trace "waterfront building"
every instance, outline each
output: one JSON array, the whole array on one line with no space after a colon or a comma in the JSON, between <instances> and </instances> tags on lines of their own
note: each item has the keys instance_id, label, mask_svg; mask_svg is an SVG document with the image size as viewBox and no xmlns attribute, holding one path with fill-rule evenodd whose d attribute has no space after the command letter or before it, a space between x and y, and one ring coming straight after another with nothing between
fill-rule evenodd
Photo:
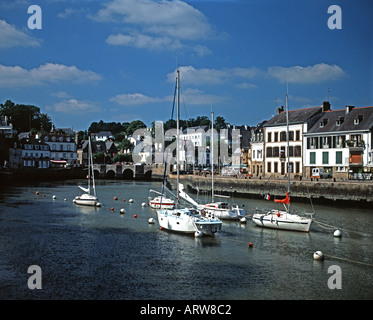
<instances>
[{"instance_id":1,"label":"waterfront building","mask_svg":"<svg viewBox=\"0 0 373 320\"><path fill-rule=\"evenodd\" d=\"M197 126L195 127L189 127L181 131L179 138L183 146L180 151L179 156L181 162L185 161L186 165L195 165L204 166L210 164L210 155L207 141L210 141L210 131L209 126ZM217 140L217 135L215 130L215 136Z\"/></svg>"},{"instance_id":2,"label":"waterfront building","mask_svg":"<svg viewBox=\"0 0 373 320\"><path fill-rule=\"evenodd\" d=\"M323 168L331 175L336 178L350 178L352 174L365 173L373 172L373 149L372 151L373 137L372 133L373 127L373 107L364 107L356 108L352 106L346 106L345 109L333 111L329 110L323 113L319 120L304 134L304 143L305 147L304 154L304 171L305 176L310 177L313 168Z\"/></svg>"},{"instance_id":3,"label":"waterfront building","mask_svg":"<svg viewBox=\"0 0 373 320\"><path fill-rule=\"evenodd\" d=\"M115 154L117 154L118 151L113 141L93 141L91 145L92 145L92 152L93 154L98 153L102 153L111 157L109 158L113 158ZM78 163L81 165L88 165L88 149L89 141L85 139L82 143L81 148L77 149L78 159Z\"/></svg>"},{"instance_id":4,"label":"waterfront building","mask_svg":"<svg viewBox=\"0 0 373 320\"><path fill-rule=\"evenodd\" d=\"M101 131L97 133L91 133L91 136L94 141L101 141L106 142L108 140L113 140L114 138L114 137L111 131Z\"/></svg>"},{"instance_id":5,"label":"waterfront building","mask_svg":"<svg viewBox=\"0 0 373 320\"><path fill-rule=\"evenodd\" d=\"M0 134L3 134L5 138L11 138L16 134L16 130L13 129L13 127L12 123L8 123L8 117L6 116L1 116L0 119Z\"/></svg>"},{"instance_id":6,"label":"waterfront building","mask_svg":"<svg viewBox=\"0 0 373 320\"><path fill-rule=\"evenodd\" d=\"M265 142L264 135L264 130L263 125L268 121L263 121L255 127L251 128L250 154L250 159L249 174L255 177L262 176L263 174L265 160L264 143Z\"/></svg>"},{"instance_id":7,"label":"waterfront building","mask_svg":"<svg viewBox=\"0 0 373 320\"><path fill-rule=\"evenodd\" d=\"M49 168L50 164L50 149L49 145L45 143L42 139L30 138L23 138L19 142L15 142L13 148L9 148L9 167L14 169L23 168L40 168L44 169Z\"/></svg>"},{"instance_id":8,"label":"waterfront building","mask_svg":"<svg viewBox=\"0 0 373 320\"><path fill-rule=\"evenodd\" d=\"M288 174L286 165L288 157L287 150L287 130L286 113L283 106L277 109L277 114L267 122L263 126L265 133L264 137L265 141L265 162L264 171L266 176L277 177L284 177ZM325 111L330 110L330 102L323 102L322 106L288 111L289 123L289 172L291 177L298 176L302 176L303 172L303 134L307 132L309 128L315 124Z\"/></svg>"},{"instance_id":9,"label":"waterfront building","mask_svg":"<svg viewBox=\"0 0 373 320\"><path fill-rule=\"evenodd\" d=\"M42 139L50 148L50 156L52 165L57 166L75 165L78 164L77 146L75 141L70 134L54 133L48 133L46 134L42 133L36 134L36 138Z\"/></svg>"}]
</instances>

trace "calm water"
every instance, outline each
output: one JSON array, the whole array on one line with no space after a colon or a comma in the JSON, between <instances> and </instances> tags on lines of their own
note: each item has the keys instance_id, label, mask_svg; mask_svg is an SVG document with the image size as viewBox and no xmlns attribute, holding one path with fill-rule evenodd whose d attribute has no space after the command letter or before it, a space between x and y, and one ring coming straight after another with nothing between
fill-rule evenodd
<instances>
[{"instance_id":1,"label":"calm water","mask_svg":"<svg viewBox=\"0 0 373 320\"><path fill-rule=\"evenodd\" d=\"M128 300L157 299L207 299L211 300L274 299L373 299L373 250L372 246L373 210L315 206L317 220L343 229L343 238L333 238L333 231L314 224L309 234L286 231L263 229L252 224L250 219L245 225L238 222L223 222L223 230L213 237L199 238L161 231L157 225L148 225L148 219L156 214L148 207L142 207L140 203L147 202L149 188L160 190L160 182L111 181L98 180L97 188L102 208L77 207L71 200L80 193L77 187L78 181L3 186L0 193L0 299L124 299ZM26 284L30 276L27 272L30 265L39 265L42 271L42 290L30 290ZM338 265L342 271L342 289L328 289L328 279L333 275L327 271L331 265ZM251 214L254 207L269 207L274 202L236 198L235 202L245 205L247 214ZM326 256L323 262L314 261L313 253L320 249ZM311 205L296 205L299 210L311 210ZM121 207L127 211L123 216L119 212ZM253 243L253 248L248 247L249 242Z\"/></svg>"}]
</instances>

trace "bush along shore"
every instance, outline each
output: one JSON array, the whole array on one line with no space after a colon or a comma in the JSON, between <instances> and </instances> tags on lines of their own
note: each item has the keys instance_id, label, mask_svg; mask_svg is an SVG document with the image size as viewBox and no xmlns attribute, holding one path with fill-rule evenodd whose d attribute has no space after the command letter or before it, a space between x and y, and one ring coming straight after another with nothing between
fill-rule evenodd
<instances>
[{"instance_id":1,"label":"bush along shore","mask_svg":"<svg viewBox=\"0 0 373 320\"><path fill-rule=\"evenodd\" d=\"M335 206L351 206L368 207L372 206L373 200L373 181L357 181L353 180L345 181L337 181L333 179L305 180L300 180L290 180L290 185L292 201L297 202L309 202L311 198L314 204L331 204ZM230 177L214 175L214 189L216 194L229 195L229 196L262 199L267 195L278 198L285 197L287 189L287 179L257 179L259 178L251 179ZM184 184L185 189L192 193L197 193L197 188L201 192L211 191L211 176L185 175L180 175L180 182ZM176 176L171 174L167 176L175 189Z\"/></svg>"}]
</instances>

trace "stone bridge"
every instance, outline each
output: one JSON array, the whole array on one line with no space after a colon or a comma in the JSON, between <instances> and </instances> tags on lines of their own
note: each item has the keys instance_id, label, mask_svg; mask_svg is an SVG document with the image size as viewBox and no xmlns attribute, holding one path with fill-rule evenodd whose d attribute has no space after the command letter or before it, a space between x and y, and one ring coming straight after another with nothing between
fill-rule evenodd
<instances>
[{"instance_id":1,"label":"stone bridge","mask_svg":"<svg viewBox=\"0 0 373 320\"><path fill-rule=\"evenodd\" d=\"M152 175L152 165L138 164L125 164L121 163L119 164L94 164L93 167L95 177L99 178L112 179L129 179L127 180L136 179L141 179L150 180Z\"/></svg>"}]
</instances>

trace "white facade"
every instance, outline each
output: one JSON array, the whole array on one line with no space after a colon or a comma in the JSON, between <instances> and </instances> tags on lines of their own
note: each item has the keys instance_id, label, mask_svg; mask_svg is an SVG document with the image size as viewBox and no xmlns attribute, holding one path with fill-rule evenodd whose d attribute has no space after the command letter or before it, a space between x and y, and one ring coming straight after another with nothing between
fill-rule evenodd
<instances>
[{"instance_id":1,"label":"white facade","mask_svg":"<svg viewBox=\"0 0 373 320\"><path fill-rule=\"evenodd\" d=\"M47 135L43 137L44 141L50 148L50 156L51 160L66 160L66 164L74 164L78 163L77 146L74 140L68 135Z\"/></svg>"},{"instance_id":2,"label":"white facade","mask_svg":"<svg viewBox=\"0 0 373 320\"><path fill-rule=\"evenodd\" d=\"M363 141L372 141L372 133L369 131L362 132L354 131L356 132L314 134L304 136L304 144L307 146L304 151L304 166L310 168L310 170L314 167L323 168L331 174L340 173L347 173L351 167L356 166L362 167L373 166L373 158L371 146L368 144L363 143Z\"/></svg>"},{"instance_id":3,"label":"white facade","mask_svg":"<svg viewBox=\"0 0 373 320\"><path fill-rule=\"evenodd\" d=\"M266 174L277 176L278 175L283 175L287 174L287 163L288 159L287 148L287 126L285 125L280 126L266 127L265 130L265 170ZM302 173L302 135L305 129L306 124L294 124L289 126L289 155L290 173L301 175Z\"/></svg>"},{"instance_id":4,"label":"white facade","mask_svg":"<svg viewBox=\"0 0 373 320\"><path fill-rule=\"evenodd\" d=\"M19 145L15 144L14 148L10 148L9 153L9 160L11 168L49 168L50 160L50 150L48 145L41 140L37 139L23 139Z\"/></svg>"}]
</instances>

